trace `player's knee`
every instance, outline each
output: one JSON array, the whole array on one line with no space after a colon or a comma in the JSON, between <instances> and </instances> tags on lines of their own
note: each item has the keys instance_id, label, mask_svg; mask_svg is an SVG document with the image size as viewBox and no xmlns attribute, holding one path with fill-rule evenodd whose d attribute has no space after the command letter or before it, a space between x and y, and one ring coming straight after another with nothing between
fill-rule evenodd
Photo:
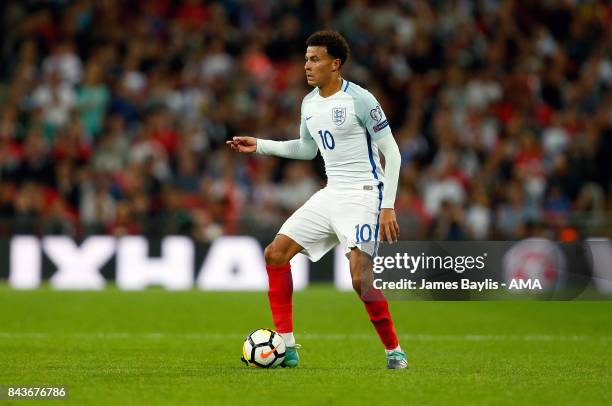
<instances>
[{"instance_id":1,"label":"player's knee","mask_svg":"<svg viewBox=\"0 0 612 406\"><path fill-rule=\"evenodd\" d=\"M360 295L367 294L372 288L373 279L372 268L372 262L367 256L355 248L349 255L349 259L352 282L353 289Z\"/></svg>"},{"instance_id":2,"label":"player's knee","mask_svg":"<svg viewBox=\"0 0 612 406\"><path fill-rule=\"evenodd\" d=\"M352 278L352 284L353 288L357 294L361 294L362 284L362 279L360 275L353 275Z\"/></svg>"},{"instance_id":3,"label":"player's knee","mask_svg":"<svg viewBox=\"0 0 612 406\"><path fill-rule=\"evenodd\" d=\"M354 262L351 262L351 271L352 285L354 290L359 294L361 293L363 280L361 270L359 264Z\"/></svg>"},{"instance_id":4,"label":"player's knee","mask_svg":"<svg viewBox=\"0 0 612 406\"><path fill-rule=\"evenodd\" d=\"M270 265L283 265L289 262L289 259L287 259L285 254L282 249L279 249L278 245L274 241L266 247L264 251L264 255L266 263Z\"/></svg>"}]
</instances>

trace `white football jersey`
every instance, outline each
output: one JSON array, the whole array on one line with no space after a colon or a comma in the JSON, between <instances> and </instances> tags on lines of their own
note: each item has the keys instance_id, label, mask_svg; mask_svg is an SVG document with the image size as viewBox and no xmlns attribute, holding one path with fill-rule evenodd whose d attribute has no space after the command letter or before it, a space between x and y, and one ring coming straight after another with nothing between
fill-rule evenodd
<instances>
[{"instance_id":1,"label":"white football jersey","mask_svg":"<svg viewBox=\"0 0 612 406\"><path fill-rule=\"evenodd\" d=\"M328 185L332 186L379 185L384 183L384 175L379 158L378 149L372 140L392 133L382 108L370 92L351 82L343 80L341 90L328 97L321 97L317 88L304 97L301 110L301 118L300 137L312 137L316 143L324 159Z\"/></svg>"}]
</instances>

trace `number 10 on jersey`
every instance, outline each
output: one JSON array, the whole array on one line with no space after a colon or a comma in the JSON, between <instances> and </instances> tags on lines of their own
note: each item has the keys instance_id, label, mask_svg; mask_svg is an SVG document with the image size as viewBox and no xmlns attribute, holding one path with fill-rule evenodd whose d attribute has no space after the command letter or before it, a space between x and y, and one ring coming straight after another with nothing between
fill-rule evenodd
<instances>
[{"instance_id":1,"label":"number 10 on jersey","mask_svg":"<svg viewBox=\"0 0 612 406\"><path fill-rule=\"evenodd\" d=\"M357 244L365 242L370 242L372 238L372 229L369 224L365 224L361 225L357 224L356 226L355 224L355 236L356 242Z\"/></svg>"},{"instance_id":2,"label":"number 10 on jersey","mask_svg":"<svg viewBox=\"0 0 612 406\"><path fill-rule=\"evenodd\" d=\"M335 146L335 141L330 131L326 130L325 131L319 130L318 133L321 138L321 141L324 149L326 149L333 150Z\"/></svg>"}]
</instances>

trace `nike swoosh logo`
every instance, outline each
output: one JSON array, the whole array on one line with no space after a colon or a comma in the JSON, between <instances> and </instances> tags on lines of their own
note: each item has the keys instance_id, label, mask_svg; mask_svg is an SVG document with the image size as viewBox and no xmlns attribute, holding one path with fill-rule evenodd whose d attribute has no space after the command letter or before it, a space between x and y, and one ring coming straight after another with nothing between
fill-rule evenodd
<instances>
[{"instance_id":1,"label":"nike swoosh logo","mask_svg":"<svg viewBox=\"0 0 612 406\"><path fill-rule=\"evenodd\" d=\"M276 349L277 348L272 348L271 351L266 352L262 352L261 354L262 358L266 359L267 358L271 355L273 354Z\"/></svg>"},{"instance_id":2,"label":"nike swoosh logo","mask_svg":"<svg viewBox=\"0 0 612 406\"><path fill-rule=\"evenodd\" d=\"M308 118L307 116L305 120L308 120L314 116L309 116Z\"/></svg>"}]
</instances>

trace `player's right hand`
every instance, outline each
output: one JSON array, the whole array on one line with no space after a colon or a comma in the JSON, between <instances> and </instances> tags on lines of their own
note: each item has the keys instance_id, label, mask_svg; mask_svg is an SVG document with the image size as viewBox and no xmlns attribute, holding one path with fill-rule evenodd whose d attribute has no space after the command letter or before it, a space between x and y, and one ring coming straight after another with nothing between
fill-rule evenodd
<instances>
[{"instance_id":1,"label":"player's right hand","mask_svg":"<svg viewBox=\"0 0 612 406\"><path fill-rule=\"evenodd\" d=\"M257 144L257 140L255 137L245 136L238 137L233 137L231 141L226 141L226 144L230 146L233 150L244 153L252 153L256 151Z\"/></svg>"}]
</instances>

